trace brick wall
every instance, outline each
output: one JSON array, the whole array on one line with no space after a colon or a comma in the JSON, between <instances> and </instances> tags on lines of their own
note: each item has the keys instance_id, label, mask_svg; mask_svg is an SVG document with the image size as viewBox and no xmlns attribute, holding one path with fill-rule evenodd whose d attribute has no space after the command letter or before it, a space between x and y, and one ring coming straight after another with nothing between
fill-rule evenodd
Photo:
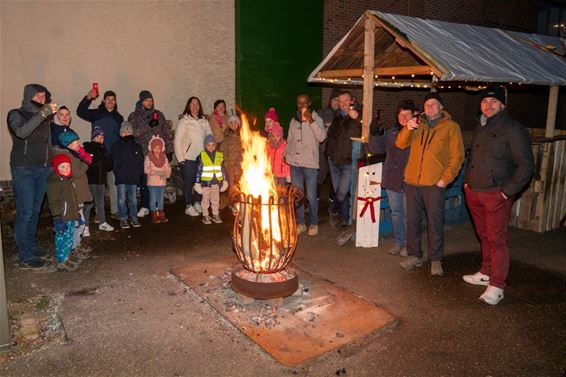
<instances>
[{"instance_id":1,"label":"brick wall","mask_svg":"<svg viewBox=\"0 0 566 377\"><path fill-rule=\"evenodd\" d=\"M375 10L423 18L491 27L496 27L527 32L535 32L537 17L537 0L519 0L511 2L504 0L463 0L456 2L449 2L442 0L376 1L366 0L326 0L324 4L324 24L323 51L325 57L335 45L351 28L366 10ZM479 108L478 94L462 91L448 91L440 89L439 91L445 101L445 108L462 127L465 131L474 129ZM544 126L547 99L538 88L533 90L533 96L529 96L529 88L526 93L510 95L510 112L528 126ZM423 90L402 90L381 88L374 91L374 114L379 108L383 122L391 124L394 120L396 107L400 100L408 98L413 100L422 108L422 99L427 92ZM566 128L565 122L566 98L562 94L557 119L557 128ZM537 109L538 117L529 112L523 110L527 104ZM323 89L323 103L327 103L331 89ZM363 91L356 89L351 92L361 100ZM543 114L538 109L544 109Z\"/></svg>"}]
</instances>

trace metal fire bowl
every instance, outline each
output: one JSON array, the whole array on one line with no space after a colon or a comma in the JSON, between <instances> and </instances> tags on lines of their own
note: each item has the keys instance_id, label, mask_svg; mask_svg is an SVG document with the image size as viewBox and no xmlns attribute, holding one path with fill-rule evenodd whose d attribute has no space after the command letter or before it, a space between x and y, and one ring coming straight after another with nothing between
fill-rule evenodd
<instances>
[{"instance_id":1,"label":"metal fire bowl","mask_svg":"<svg viewBox=\"0 0 566 377\"><path fill-rule=\"evenodd\" d=\"M258 299L271 299L287 297L293 294L298 288L298 275L292 267L288 267L281 271L273 273L255 273L245 269L242 265L238 263L232 267L231 284L233 289L238 292L246 296Z\"/></svg>"}]
</instances>

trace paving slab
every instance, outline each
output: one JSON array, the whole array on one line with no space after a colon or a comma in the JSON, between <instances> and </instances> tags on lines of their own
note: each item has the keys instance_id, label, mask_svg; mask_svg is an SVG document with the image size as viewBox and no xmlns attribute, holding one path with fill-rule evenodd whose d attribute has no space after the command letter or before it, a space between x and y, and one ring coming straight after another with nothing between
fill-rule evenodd
<instances>
[{"instance_id":1,"label":"paving slab","mask_svg":"<svg viewBox=\"0 0 566 377\"><path fill-rule=\"evenodd\" d=\"M230 287L230 271L236 260L232 258L216 258L182 267L172 269L171 273L188 286L200 297L226 318L238 329L246 335L280 363L287 366L301 365L332 350L339 348L355 340L392 326L397 322L394 316L370 302L343 289L328 281L312 275L294 266L299 274L299 289L293 296L276 300L254 300L238 294Z\"/></svg>"}]
</instances>

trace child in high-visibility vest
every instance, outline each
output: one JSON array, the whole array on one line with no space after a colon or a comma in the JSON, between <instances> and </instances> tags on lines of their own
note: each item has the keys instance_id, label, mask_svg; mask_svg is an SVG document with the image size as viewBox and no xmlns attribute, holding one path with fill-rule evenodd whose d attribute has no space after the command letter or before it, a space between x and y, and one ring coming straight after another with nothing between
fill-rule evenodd
<instances>
[{"instance_id":1,"label":"child in high-visibility vest","mask_svg":"<svg viewBox=\"0 0 566 377\"><path fill-rule=\"evenodd\" d=\"M212 135L207 135L204 140L204 147L197 159L197 176L194 188L196 192L202 195L201 205L203 210L203 223L207 224L216 223L222 223L219 213L220 193L225 191L228 187L225 170L223 162L224 158L222 152L216 151L216 141ZM209 215L209 207L212 207L212 219Z\"/></svg>"}]
</instances>

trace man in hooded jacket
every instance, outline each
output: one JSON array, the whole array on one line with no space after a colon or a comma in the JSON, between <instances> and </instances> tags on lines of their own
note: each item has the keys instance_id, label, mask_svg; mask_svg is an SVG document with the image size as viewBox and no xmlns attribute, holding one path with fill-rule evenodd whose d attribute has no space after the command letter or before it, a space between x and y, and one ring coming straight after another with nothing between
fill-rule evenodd
<instances>
[{"instance_id":1,"label":"man in hooded jacket","mask_svg":"<svg viewBox=\"0 0 566 377\"><path fill-rule=\"evenodd\" d=\"M38 84L29 84L24 87L24 93L21 107L10 111L7 118L8 127L13 142L10 157L10 164L12 179L12 185L16 203L16 217L14 227L14 236L20 259L20 268L27 269L40 269L51 266L44 258L48 255L37 248L37 229L39 216L46 191L47 179L51 171L50 156L50 122L53 114L56 110L56 105L50 105L51 95L47 88Z\"/></svg>"}]
</instances>

